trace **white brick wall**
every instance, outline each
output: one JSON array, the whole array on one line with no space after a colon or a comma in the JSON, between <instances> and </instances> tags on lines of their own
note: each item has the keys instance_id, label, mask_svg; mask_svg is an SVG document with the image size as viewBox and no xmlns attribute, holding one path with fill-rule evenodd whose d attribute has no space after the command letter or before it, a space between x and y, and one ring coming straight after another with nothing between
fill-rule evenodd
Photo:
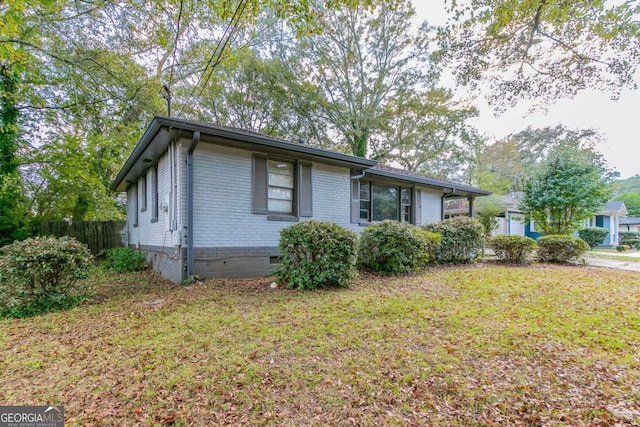
<instances>
[{"instance_id":1,"label":"white brick wall","mask_svg":"<svg viewBox=\"0 0 640 427\"><path fill-rule=\"evenodd\" d=\"M194 247L252 247L277 246L280 230L293 223L267 220L267 215L253 214L251 186L252 172L252 153L247 150L200 142L194 154ZM312 220L331 221L359 233L365 228L350 222L350 169L318 163L313 163L312 175L313 217L299 220ZM127 225L130 243L135 244L173 248L175 242L172 233L167 227L167 219L170 209L166 212L160 207L157 222L152 223L152 185L151 170L147 170L147 211L138 213L138 227L133 227L134 217L131 213L134 205L131 188L127 194ZM178 231L187 233L187 152L192 140L183 139L177 143L175 166L179 184L175 198L178 204L176 211ZM425 187L419 187L422 195L422 225L440 221L441 192ZM158 167L160 205L164 203L168 194L176 190L171 183L170 157L166 152L160 159Z\"/></svg>"},{"instance_id":2,"label":"white brick wall","mask_svg":"<svg viewBox=\"0 0 640 427\"><path fill-rule=\"evenodd\" d=\"M253 214L251 185L252 173L252 155L250 151L200 142L194 156L194 247L246 247L277 246L280 230L293 223L289 222L267 220L267 215ZM349 169L314 163L312 173L313 218L300 218L306 220L314 219L334 222L344 226L350 226Z\"/></svg>"},{"instance_id":3,"label":"white brick wall","mask_svg":"<svg viewBox=\"0 0 640 427\"><path fill-rule=\"evenodd\" d=\"M132 196L134 192L130 189L127 194L128 195L127 210L127 228L129 232L129 243L135 245L145 245L172 248L173 244L172 236L168 226L168 218L170 210L164 210L162 205L166 203L168 195L172 191L170 159L167 151L160 159L158 163L158 216L157 221L152 222L154 197L155 199L153 184L153 168L149 168L146 172L147 182L147 207L145 211L141 211L142 205L141 201L143 197L139 181L138 185L138 227L132 227L136 216L132 213L135 203Z\"/></svg>"},{"instance_id":4,"label":"white brick wall","mask_svg":"<svg viewBox=\"0 0 640 427\"><path fill-rule=\"evenodd\" d=\"M439 222L441 221L441 200L442 192L425 187L419 187L422 193L422 224L427 224Z\"/></svg>"}]
</instances>

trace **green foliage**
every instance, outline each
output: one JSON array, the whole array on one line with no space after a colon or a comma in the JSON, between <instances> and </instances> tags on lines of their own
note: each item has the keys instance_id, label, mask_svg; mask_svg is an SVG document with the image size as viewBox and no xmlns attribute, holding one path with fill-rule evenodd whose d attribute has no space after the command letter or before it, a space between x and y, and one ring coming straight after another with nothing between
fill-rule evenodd
<instances>
[{"instance_id":1,"label":"green foliage","mask_svg":"<svg viewBox=\"0 0 640 427\"><path fill-rule=\"evenodd\" d=\"M102 268L120 273L138 271L142 270L146 266L146 261L143 253L128 247L123 247L121 248L114 248L106 251L105 258L102 264Z\"/></svg>"},{"instance_id":2,"label":"green foliage","mask_svg":"<svg viewBox=\"0 0 640 427\"><path fill-rule=\"evenodd\" d=\"M381 273L390 274L406 273L419 270L435 260L435 255L442 236L412 225L389 220L369 226L362 232L360 239L358 257L360 265L367 269Z\"/></svg>"},{"instance_id":3,"label":"green foliage","mask_svg":"<svg viewBox=\"0 0 640 427\"><path fill-rule=\"evenodd\" d=\"M468 263L474 260L480 255L485 243L485 235L484 228L479 221L465 216L461 216L445 220L439 223L430 224L423 227L427 230L441 235L442 239L437 251L436 256L437 261L443 263Z\"/></svg>"},{"instance_id":4,"label":"green foliage","mask_svg":"<svg viewBox=\"0 0 640 427\"><path fill-rule=\"evenodd\" d=\"M526 263L533 259L537 245L535 241L529 237L516 235L503 235L499 236L496 236L489 239L488 246L494 251L496 256L499 260L511 263Z\"/></svg>"},{"instance_id":5,"label":"green foliage","mask_svg":"<svg viewBox=\"0 0 640 427\"><path fill-rule=\"evenodd\" d=\"M538 98L540 102L552 102L564 96L573 96L578 89L591 88L617 93L622 87L635 87L634 75L640 62L640 52L637 48L640 37L640 25L637 20L638 6L636 1L615 2L599 1L588 2L555 0L539 1L471 0L465 2L451 1L451 22L439 32L440 50L436 56L452 70L459 84L469 85L473 88L490 86L489 101L505 108L522 100Z\"/></svg>"},{"instance_id":6,"label":"green foliage","mask_svg":"<svg viewBox=\"0 0 640 427\"><path fill-rule=\"evenodd\" d=\"M476 218L483 226L486 236L490 236L493 231L497 228L498 224L496 216L504 211L500 197L493 195L478 198L476 205Z\"/></svg>"},{"instance_id":7,"label":"green foliage","mask_svg":"<svg viewBox=\"0 0 640 427\"><path fill-rule=\"evenodd\" d=\"M525 191L520 206L524 213L535 220L536 226L545 234L570 234L579 228L580 224L602 208L609 199L611 194L609 184L612 176L600 159L591 152L574 149L558 149L551 154L546 162L525 181Z\"/></svg>"},{"instance_id":8,"label":"green foliage","mask_svg":"<svg viewBox=\"0 0 640 427\"><path fill-rule=\"evenodd\" d=\"M590 247L590 248L594 248L603 242L609 233L609 231L602 227L585 227L578 230L578 234L580 238L586 242Z\"/></svg>"},{"instance_id":9,"label":"green foliage","mask_svg":"<svg viewBox=\"0 0 640 427\"><path fill-rule=\"evenodd\" d=\"M627 209L628 216L633 217L640 217L640 192L625 192L617 196L616 196L614 200L619 201L623 201Z\"/></svg>"},{"instance_id":10,"label":"green foliage","mask_svg":"<svg viewBox=\"0 0 640 427\"><path fill-rule=\"evenodd\" d=\"M636 232L624 231L619 232L620 243L624 245L628 245L637 249L640 249L640 233Z\"/></svg>"},{"instance_id":11,"label":"green foliage","mask_svg":"<svg viewBox=\"0 0 640 427\"><path fill-rule=\"evenodd\" d=\"M18 317L67 308L81 301L84 297L78 288L79 280L88 277L92 259L89 249L74 238L36 237L13 243L0 248L0 311L1 315Z\"/></svg>"},{"instance_id":12,"label":"green foliage","mask_svg":"<svg viewBox=\"0 0 640 427\"><path fill-rule=\"evenodd\" d=\"M17 96L19 78L15 70L8 69L4 63L0 60L0 247L22 238L26 237L24 227L25 220L22 191L22 183L16 156L19 144Z\"/></svg>"},{"instance_id":13,"label":"green foliage","mask_svg":"<svg viewBox=\"0 0 640 427\"><path fill-rule=\"evenodd\" d=\"M565 235L547 235L537 239L538 249L538 259L542 262L566 262L578 259L589 249L589 245L583 240L579 238Z\"/></svg>"},{"instance_id":14,"label":"green foliage","mask_svg":"<svg viewBox=\"0 0 640 427\"><path fill-rule=\"evenodd\" d=\"M280 234L279 248L280 252L280 265L274 269L272 273L280 283L284 283L291 288L311 290L331 286L346 286L349 280L357 274L356 266L357 252L357 237L353 232L333 223L314 221L304 221L283 229Z\"/></svg>"},{"instance_id":15,"label":"green foliage","mask_svg":"<svg viewBox=\"0 0 640 427\"><path fill-rule=\"evenodd\" d=\"M629 249L630 249L630 246L628 245L619 245L615 247L618 252L624 252Z\"/></svg>"}]
</instances>

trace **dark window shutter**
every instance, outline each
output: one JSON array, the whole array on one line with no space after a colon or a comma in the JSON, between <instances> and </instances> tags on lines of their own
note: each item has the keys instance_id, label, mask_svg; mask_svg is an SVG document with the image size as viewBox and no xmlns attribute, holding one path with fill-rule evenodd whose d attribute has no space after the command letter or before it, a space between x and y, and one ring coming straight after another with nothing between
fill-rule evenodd
<instances>
[{"instance_id":1,"label":"dark window shutter","mask_svg":"<svg viewBox=\"0 0 640 427\"><path fill-rule=\"evenodd\" d=\"M351 223L360 223L360 209L359 180L351 180Z\"/></svg>"},{"instance_id":2,"label":"dark window shutter","mask_svg":"<svg viewBox=\"0 0 640 427\"><path fill-rule=\"evenodd\" d=\"M299 206L298 215L301 217L313 217L312 206L312 164L306 163L299 163L299 179L298 196Z\"/></svg>"},{"instance_id":3,"label":"dark window shutter","mask_svg":"<svg viewBox=\"0 0 640 427\"><path fill-rule=\"evenodd\" d=\"M414 208L414 224L417 225L421 225L422 221L422 205L421 190L416 189L414 192L414 202L413 200Z\"/></svg>"},{"instance_id":4,"label":"dark window shutter","mask_svg":"<svg viewBox=\"0 0 640 427\"><path fill-rule=\"evenodd\" d=\"M252 185L252 212L258 214L268 214L268 182L267 157L263 155L254 155L253 158Z\"/></svg>"}]
</instances>

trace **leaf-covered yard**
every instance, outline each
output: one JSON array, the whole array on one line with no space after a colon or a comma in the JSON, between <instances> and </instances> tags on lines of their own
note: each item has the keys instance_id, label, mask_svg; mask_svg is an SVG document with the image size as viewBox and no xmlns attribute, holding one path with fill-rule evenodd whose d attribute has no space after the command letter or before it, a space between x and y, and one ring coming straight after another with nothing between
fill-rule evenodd
<instances>
[{"instance_id":1,"label":"leaf-covered yard","mask_svg":"<svg viewBox=\"0 0 640 427\"><path fill-rule=\"evenodd\" d=\"M57 313L30 319L0 321L0 404L64 404L68 425L501 425L632 425L640 423L640 274L584 267L558 266L508 267L479 265L470 267L437 269L420 275L391 278L364 276L349 288L315 292L301 292L269 288L270 279L246 281L209 281L188 286L171 285L151 273L95 277L96 295L93 302L64 313Z\"/></svg>"}]
</instances>

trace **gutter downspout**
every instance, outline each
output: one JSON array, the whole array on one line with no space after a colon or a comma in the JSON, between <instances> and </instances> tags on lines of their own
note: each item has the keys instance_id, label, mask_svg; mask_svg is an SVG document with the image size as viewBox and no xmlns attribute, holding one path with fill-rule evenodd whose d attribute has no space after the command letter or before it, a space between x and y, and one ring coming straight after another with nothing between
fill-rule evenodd
<instances>
[{"instance_id":1,"label":"gutter downspout","mask_svg":"<svg viewBox=\"0 0 640 427\"><path fill-rule=\"evenodd\" d=\"M187 239L187 269L186 273L188 278L193 275L194 265L194 256L193 252L194 248L193 237L194 237L193 226L193 204L194 200L193 181L193 153L200 140L200 131L195 131L193 135L193 139L188 151L187 160Z\"/></svg>"},{"instance_id":2,"label":"gutter downspout","mask_svg":"<svg viewBox=\"0 0 640 427\"><path fill-rule=\"evenodd\" d=\"M444 193L443 194L441 197L441 220L442 222L445 218L445 205L446 197L452 194L455 190L454 188L451 188L451 191Z\"/></svg>"}]
</instances>

